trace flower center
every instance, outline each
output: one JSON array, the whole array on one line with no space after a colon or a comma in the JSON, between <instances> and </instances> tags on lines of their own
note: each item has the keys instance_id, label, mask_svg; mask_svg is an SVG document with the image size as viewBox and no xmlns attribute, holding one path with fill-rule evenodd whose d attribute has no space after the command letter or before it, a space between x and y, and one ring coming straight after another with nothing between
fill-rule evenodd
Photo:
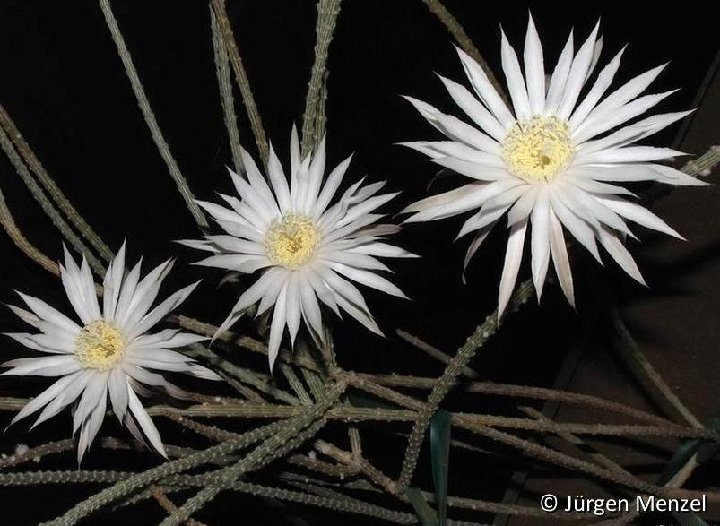
<instances>
[{"instance_id":1,"label":"flower center","mask_svg":"<svg viewBox=\"0 0 720 526\"><path fill-rule=\"evenodd\" d=\"M90 323L82 328L75 340L75 355L84 367L105 370L112 368L120 362L124 356L125 340L114 324L103 320L99 320Z\"/></svg>"},{"instance_id":2,"label":"flower center","mask_svg":"<svg viewBox=\"0 0 720 526\"><path fill-rule=\"evenodd\" d=\"M516 122L509 131L503 145L503 156L509 170L514 174L525 179L530 182L551 181L570 162L575 150L571 141L567 122L552 116L537 116L528 120Z\"/></svg>"},{"instance_id":3,"label":"flower center","mask_svg":"<svg viewBox=\"0 0 720 526\"><path fill-rule=\"evenodd\" d=\"M320 239L320 232L314 221L301 214L290 213L272 223L265 234L265 247L267 255L272 261L289 269L296 269L302 266L312 259Z\"/></svg>"}]
</instances>

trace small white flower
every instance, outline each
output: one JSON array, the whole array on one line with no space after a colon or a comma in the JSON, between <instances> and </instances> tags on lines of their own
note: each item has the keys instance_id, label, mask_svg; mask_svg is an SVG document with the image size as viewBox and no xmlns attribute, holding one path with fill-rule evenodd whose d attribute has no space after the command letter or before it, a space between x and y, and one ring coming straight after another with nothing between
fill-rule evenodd
<instances>
[{"instance_id":1,"label":"small white flower","mask_svg":"<svg viewBox=\"0 0 720 526\"><path fill-rule=\"evenodd\" d=\"M413 142L404 144L429 156L436 163L471 179L470 183L449 192L422 200L404 210L415 213L407 222L441 219L469 211L476 211L465 223L458 238L472 232L476 234L465 259L465 266L495 224L507 213L509 238L499 294L499 313L503 312L514 287L522 257L528 221L532 222L531 252L533 281L539 299L551 257L561 286L570 303L574 304L573 285L562 226L600 262L596 239L629 276L644 284L640 271L621 240L630 233L626 220L680 238L672 228L646 209L626 199L633 194L615 183L654 181L671 185L698 185L703 183L673 168L656 163L682 154L670 149L633 145L638 141L653 134L685 116L690 112L665 113L630 123L673 92L640 96L665 67L660 66L635 77L605 97L620 63L624 48L598 73L590 89L583 90L599 58L602 45L597 26L575 54L572 32L547 83L541 43L531 16L526 33L523 74L516 53L502 33L501 52L502 63L514 112L508 108L478 64L460 49L456 49L475 95L457 83L440 76L452 99L475 125L470 125L419 100L408 98L417 110L450 140L442 142Z\"/></svg>"},{"instance_id":2,"label":"small white flower","mask_svg":"<svg viewBox=\"0 0 720 526\"><path fill-rule=\"evenodd\" d=\"M173 349L207 339L197 335L170 330L148 333L161 319L181 304L194 289L198 282L176 292L151 310L162 281L172 267L172 261L164 262L140 280L141 261L127 274L125 267L125 244L109 266L103 284L102 309L99 303L92 275L85 258L80 268L65 250L65 267L61 266L61 277L67 296L81 323L77 323L39 299L17 292L32 312L13 306L9 308L24 321L38 329L38 333L4 333L28 348L53 355L49 357L24 358L8 361L2 365L12 367L3 375L37 375L61 378L25 406L13 419L13 423L43 409L33 427L57 414L68 405L80 398L73 412L74 432L80 431L78 447L78 462L91 444L103 421L108 399L117 418L141 440L137 425L160 454L166 455L158 431L136 395L135 390L143 390L142 384L163 387L171 395L182 396L183 391L147 369L187 373L205 379L218 380L219 376Z\"/></svg>"},{"instance_id":3,"label":"small white flower","mask_svg":"<svg viewBox=\"0 0 720 526\"><path fill-rule=\"evenodd\" d=\"M405 295L378 272L390 270L376 257L411 257L409 252L381 241L383 237L398 231L398 226L375 223L385 215L373 212L397 194L377 194L385 182L362 186L362 180L350 186L333 205L333 200L351 160L347 158L325 177L325 140L321 142L314 153L301 160L297 132L293 126L291 138L291 160L289 184L279 160L271 146L267 169L269 185L248 153L241 150L248 180L230 171L230 175L240 198L220 195L230 208L207 202L199 202L228 235L208 236L205 240L182 241L184 245L214 253L198 264L243 273L263 272L260 278L240 296L230 314L217 331L221 334L238 320L246 309L258 302L257 316L274 306L269 339L269 358L271 369L277 355L286 324L293 344L302 318L315 335L323 336L322 322L318 299L339 315L341 308L374 333L382 334L370 313L362 294L351 281L400 297Z\"/></svg>"}]
</instances>

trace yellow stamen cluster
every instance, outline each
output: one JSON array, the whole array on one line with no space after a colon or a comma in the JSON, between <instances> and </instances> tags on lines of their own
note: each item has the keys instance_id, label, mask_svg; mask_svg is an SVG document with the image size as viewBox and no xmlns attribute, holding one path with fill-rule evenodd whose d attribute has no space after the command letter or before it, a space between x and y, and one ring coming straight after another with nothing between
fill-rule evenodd
<instances>
[{"instance_id":1,"label":"yellow stamen cluster","mask_svg":"<svg viewBox=\"0 0 720 526\"><path fill-rule=\"evenodd\" d=\"M125 340L119 330L112 323L102 320L97 320L83 327L75 340L75 355L84 367L105 370L111 369L121 361L124 356L124 351L126 344Z\"/></svg>"},{"instance_id":2,"label":"yellow stamen cluster","mask_svg":"<svg viewBox=\"0 0 720 526\"><path fill-rule=\"evenodd\" d=\"M316 223L305 215L290 213L273 222L268 229L265 236L265 247L268 257L275 263L292 270L299 268L311 260L320 241L321 235Z\"/></svg>"},{"instance_id":3,"label":"yellow stamen cluster","mask_svg":"<svg viewBox=\"0 0 720 526\"><path fill-rule=\"evenodd\" d=\"M552 116L537 116L528 120L515 123L510 129L503 145L503 156L509 170L514 174L531 182L549 182L570 162L575 150L571 141L567 122Z\"/></svg>"}]
</instances>

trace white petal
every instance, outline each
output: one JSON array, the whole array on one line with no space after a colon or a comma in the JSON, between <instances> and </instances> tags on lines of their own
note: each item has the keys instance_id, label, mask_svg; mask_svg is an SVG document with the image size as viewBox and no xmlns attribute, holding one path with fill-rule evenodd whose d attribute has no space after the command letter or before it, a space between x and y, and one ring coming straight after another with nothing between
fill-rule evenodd
<instances>
[{"instance_id":1,"label":"white petal","mask_svg":"<svg viewBox=\"0 0 720 526\"><path fill-rule=\"evenodd\" d=\"M142 261L142 257L129 273L125 274L121 288L116 308L115 319L122 319L126 316L127 310L135 295L135 291L140 277Z\"/></svg>"},{"instance_id":2,"label":"white petal","mask_svg":"<svg viewBox=\"0 0 720 526\"><path fill-rule=\"evenodd\" d=\"M607 89L609 88L620 65L621 59L626 47L623 47L607 65L600 72L592 88L575 110L569 120L570 129L573 130L580 125L594 108Z\"/></svg>"},{"instance_id":3,"label":"white petal","mask_svg":"<svg viewBox=\"0 0 720 526\"><path fill-rule=\"evenodd\" d=\"M297 285L300 296L302 311L305 321L317 335L323 335L322 317L317 298L312 286L303 275L298 281Z\"/></svg>"},{"instance_id":4,"label":"white petal","mask_svg":"<svg viewBox=\"0 0 720 526\"><path fill-rule=\"evenodd\" d=\"M560 103L568 77L573 58L574 47L573 38L573 32L571 31L569 36L551 76L545 104L545 114L555 114Z\"/></svg>"},{"instance_id":5,"label":"white petal","mask_svg":"<svg viewBox=\"0 0 720 526\"><path fill-rule=\"evenodd\" d=\"M100 428L102 423L107 405L107 391L104 391L97 406L83 424L81 430L78 442L78 464L80 464L83 456L92 443Z\"/></svg>"},{"instance_id":6,"label":"white petal","mask_svg":"<svg viewBox=\"0 0 720 526\"><path fill-rule=\"evenodd\" d=\"M283 214L290 210L291 204L290 195L290 191L287 180L283 170L282 165L275 152L270 142L268 161L268 176L273 188L278 205L280 210Z\"/></svg>"},{"instance_id":7,"label":"white petal","mask_svg":"<svg viewBox=\"0 0 720 526\"><path fill-rule=\"evenodd\" d=\"M528 25L525 39L524 58L525 76L527 87L527 91L532 115L538 115L543 112L545 104L545 76L542 45L533 20L532 15L529 15Z\"/></svg>"},{"instance_id":8,"label":"white petal","mask_svg":"<svg viewBox=\"0 0 720 526\"><path fill-rule=\"evenodd\" d=\"M124 242L113 260L109 264L103 283L103 317L106 319L114 319L119 295L122 283L122 279L125 272L126 243Z\"/></svg>"},{"instance_id":9,"label":"white petal","mask_svg":"<svg viewBox=\"0 0 720 526\"><path fill-rule=\"evenodd\" d=\"M640 283L646 285L637 265L630 254L615 234L605 229L599 229L598 234L599 240L605 249L624 271L634 279Z\"/></svg>"},{"instance_id":10,"label":"white petal","mask_svg":"<svg viewBox=\"0 0 720 526\"><path fill-rule=\"evenodd\" d=\"M451 139L467 144L478 150L500 155L501 153L500 145L492 138L473 127L452 116L446 115L427 103L411 97L403 97L407 100L433 125L442 133Z\"/></svg>"},{"instance_id":11,"label":"white petal","mask_svg":"<svg viewBox=\"0 0 720 526\"><path fill-rule=\"evenodd\" d=\"M325 174L326 150L324 136L315 150L312 160L309 167L306 200L302 208L306 213L310 213L316 209L316 204L322 180Z\"/></svg>"},{"instance_id":12,"label":"white petal","mask_svg":"<svg viewBox=\"0 0 720 526\"><path fill-rule=\"evenodd\" d=\"M184 288L177 291L150 311L133 329L127 337L133 338L147 331L160 321L164 317L180 305L192 293L199 283L197 280L196 282Z\"/></svg>"},{"instance_id":13,"label":"white petal","mask_svg":"<svg viewBox=\"0 0 720 526\"><path fill-rule=\"evenodd\" d=\"M599 21L589 37L580 48L572 63L562 97L557 112L557 116L562 119L568 119L575 106L580 93L587 77L587 73L592 62L597 33L599 28Z\"/></svg>"},{"instance_id":14,"label":"white petal","mask_svg":"<svg viewBox=\"0 0 720 526\"><path fill-rule=\"evenodd\" d=\"M21 358L3 362L3 367L13 367L1 374L5 375L14 376L26 375L49 376L63 376L77 372L81 367L74 355L63 354L63 355L46 357L30 358Z\"/></svg>"},{"instance_id":15,"label":"white petal","mask_svg":"<svg viewBox=\"0 0 720 526\"><path fill-rule=\"evenodd\" d=\"M450 157L442 157L433 160L436 164L450 169L460 174L477 180L489 182L501 179L512 177L505 168L492 168L485 165L479 164Z\"/></svg>"},{"instance_id":16,"label":"white petal","mask_svg":"<svg viewBox=\"0 0 720 526\"><path fill-rule=\"evenodd\" d=\"M129 409L145 435L156 450L167 459L167 456L158 431L151 419L144 409L141 403L130 386L128 384L127 388Z\"/></svg>"},{"instance_id":17,"label":"white petal","mask_svg":"<svg viewBox=\"0 0 720 526\"><path fill-rule=\"evenodd\" d=\"M388 280L372 272L350 267L345 265L329 262L328 266L336 272L346 276L350 279L369 287L379 290L396 297L407 298L402 291Z\"/></svg>"},{"instance_id":18,"label":"white petal","mask_svg":"<svg viewBox=\"0 0 720 526\"><path fill-rule=\"evenodd\" d=\"M58 326L67 332L75 334L80 330L80 326L69 318L52 307L40 299L29 296L18 291L16 291L31 311L32 311L42 320Z\"/></svg>"},{"instance_id":19,"label":"white petal","mask_svg":"<svg viewBox=\"0 0 720 526\"><path fill-rule=\"evenodd\" d=\"M612 93L597 106L592 111L587 117L585 123L593 119L602 120L608 115L612 113L636 97L646 89L664 69L666 65L661 65L646 72L632 79Z\"/></svg>"},{"instance_id":20,"label":"white petal","mask_svg":"<svg viewBox=\"0 0 720 526\"><path fill-rule=\"evenodd\" d=\"M577 143L581 143L593 137L611 129L621 125L633 118L641 115L677 90L672 90L657 94L644 96L637 99L608 114L603 115L600 117L588 117L582 125L577 128L572 134L573 140Z\"/></svg>"},{"instance_id":21,"label":"white petal","mask_svg":"<svg viewBox=\"0 0 720 526\"><path fill-rule=\"evenodd\" d=\"M549 199L546 191L541 190L535 202L531 216L532 227L531 238L531 257L533 281L538 301L541 299L545 279L549 264L550 254L550 221L549 217L550 211Z\"/></svg>"},{"instance_id":22,"label":"white petal","mask_svg":"<svg viewBox=\"0 0 720 526\"><path fill-rule=\"evenodd\" d=\"M301 315L300 292L298 288L298 273L292 272L287 283L285 306L285 316L291 339L291 347L294 347L295 340L299 329Z\"/></svg>"},{"instance_id":23,"label":"white petal","mask_svg":"<svg viewBox=\"0 0 720 526\"><path fill-rule=\"evenodd\" d=\"M465 88L460 84L441 76L439 76L451 97L458 106L465 112L468 117L486 133L498 141L503 141L507 134L505 127L503 127L495 116Z\"/></svg>"},{"instance_id":24,"label":"white petal","mask_svg":"<svg viewBox=\"0 0 720 526\"><path fill-rule=\"evenodd\" d=\"M566 244L560 222L554 212L550 210L549 218L550 230L550 246L552 259L561 288L571 306L575 306L574 288Z\"/></svg>"},{"instance_id":25,"label":"white petal","mask_svg":"<svg viewBox=\"0 0 720 526\"><path fill-rule=\"evenodd\" d=\"M11 425L20 420L36 412L41 408L51 402L66 389L68 385L72 383L82 372L78 372L74 374L59 379L49 387L27 403L15 417L11 420Z\"/></svg>"},{"instance_id":26,"label":"white petal","mask_svg":"<svg viewBox=\"0 0 720 526\"><path fill-rule=\"evenodd\" d=\"M613 196L604 197L598 196L597 199L623 218L627 219L647 228L662 232L666 234L680 239L684 239L680 234L661 219L651 212L641 206Z\"/></svg>"},{"instance_id":27,"label":"white petal","mask_svg":"<svg viewBox=\"0 0 720 526\"><path fill-rule=\"evenodd\" d=\"M521 263L525 238L525 234L527 225L527 218L511 227L507 245L507 250L499 288L499 299L498 316L502 316L506 308L515 286L518 272Z\"/></svg>"},{"instance_id":28,"label":"white petal","mask_svg":"<svg viewBox=\"0 0 720 526\"><path fill-rule=\"evenodd\" d=\"M682 152L667 148L659 148L648 146L628 146L621 148L611 148L586 154L578 153L576 159L579 166L588 164L617 163L634 163L646 161L651 161L671 159L685 154Z\"/></svg>"},{"instance_id":29,"label":"white petal","mask_svg":"<svg viewBox=\"0 0 720 526\"><path fill-rule=\"evenodd\" d=\"M535 186L528 189L516 202L510 210L508 214L508 227L511 227L517 223L526 219L530 214L534 208L536 199L540 190L538 186Z\"/></svg>"},{"instance_id":30,"label":"white petal","mask_svg":"<svg viewBox=\"0 0 720 526\"><path fill-rule=\"evenodd\" d=\"M88 380L80 401L73 414L73 432L76 432L85 421L90 414L99 404L107 389L109 372L99 372L94 372Z\"/></svg>"},{"instance_id":31,"label":"white petal","mask_svg":"<svg viewBox=\"0 0 720 526\"><path fill-rule=\"evenodd\" d=\"M560 197L551 192L550 195L550 201L554 213L567 229L593 256L598 262L602 263L597 247L593 230L581 219L570 210L569 210Z\"/></svg>"},{"instance_id":32,"label":"white petal","mask_svg":"<svg viewBox=\"0 0 720 526\"><path fill-rule=\"evenodd\" d=\"M460 48L456 47L456 51L463 65L466 74L479 98L498 120L503 127L508 128L515 120L514 116L511 114L506 105L495 89L480 65Z\"/></svg>"},{"instance_id":33,"label":"white petal","mask_svg":"<svg viewBox=\"0 0 720 526\"><path fill-rule=\"evenodd\" d=\"M268 353L270 370L272 372L279 350L282 339L283 332L286 322L285 312L286 306L287 283L285 283L279 295L274 307L268 345Z\"/></svg>"},{"instance_id":34,"label":"white petal","mask_svg":"<svg viewBox=\"0 0 720 526\"><path fill-rule=\"evenodd\" d=\"M113 411L121 424L124 420L128 404L128 391L127 378L124 372L120 367L110 372L108 380L108 391Z\"/></svg>"},{"instance_id":35,"label":"white petal","mask_svg":"<svg viewBox=\"0 0 720 526\"><path fill-rule=\"evenodd\" d=\"M317 199L315 212L318 216L324 212L335 194L352 160L352 155L351 155L334 168L328 176Z\"/></svg>"},{"instance_id":36,"label":"white petal","mask_svg":"<svg viewBox=\"0 0 720 526\"><path fill-rule=\"evenodd\" d=\"M504 31L501 31L501 60L502 68L506 76L508 89L515 111L516 120L527 120L531 115L530 102L529 102L524 80L518 61L516 53L513 47L509 45Z\"/></svg>"},{"instance_id":37,"label":"white petal","mask_svg":"<svg viewBox=\"0 0 720 526\"><path fill-rule=\"evenodd\" d=\"M285 281L284 277L287 272L283 269L277 267L273 267L264 272L258 280L242 294L226 319L221 325L216 332L215 337L224 332L239 319L247 308L261 299L268 284L275 280L280 280Z\"/></svg>"}]
</instances>

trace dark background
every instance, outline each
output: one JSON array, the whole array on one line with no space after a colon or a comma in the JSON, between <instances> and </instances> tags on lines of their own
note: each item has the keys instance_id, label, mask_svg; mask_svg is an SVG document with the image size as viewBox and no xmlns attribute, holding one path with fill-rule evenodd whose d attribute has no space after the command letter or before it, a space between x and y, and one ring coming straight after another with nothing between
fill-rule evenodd
<instances>
[{"instance_id":1,"label":"dark background","mask_svg":"<svg viewBox=\"0 0 720 526\"><path fill-rule=\"evenodd\" d=\"M0 99L51 175L113 250L127 238L131 256L154 264L174 254L185 264L199 256L171 242L199 235L148 133L97 3L0 0ZM462 81L462 72L446 30L420 1L345 0L330 54L327 110L328 156L331 166L356 151L349 179L387 180L390 190L403 192L389 209L394 211L424 196L437 170L421 156L393 144L399 141L429 139L437 135L399 95L408 93L450 110L449 99L434 72ZM499 228L469 266L467 286L460 278L467 241L452 242L463 218L409 226L396 241L423 258L394 264L395 280L414 301L404 302L367 291L368 303L389 339L377 339L352 322L334 324L338 356L343 366L366 372L394 372L438 376L442 368L392 335L395 328L405 328L450 353L495 306L506 235ZM449 0L444 3L459 20L493 68L499 71L499 23L517 47L523 42L528 8L532 10L544 44L546 64L553 64L572 26L583 41L600 16L605 39L604 60L628 42L619 82L666 61L672 62L655 85L655 91L683 88L661 105L667 112L690 108L718 48L717 32L702 3L685 2L672 8L630 9L630 3L481 2ZM207 200L231 188L224 166L231 163L214 70L207 1L117 1L112 6L166 139L196 197ZM267 133L286 163L290 126L301 121L315 38L315 3L310 1L228 1L228 11ZM567 307L552 284L547 287L542 309L532 306L510 320L504 330L472 364L489 380L550 386L593 302L579 282L578 315ZM241 521L259 525L296 524L289 517L299 514L310 524L368 524L374 521L274 503L240 495L225 495L198 517L213 525ZM495 448L499 456L456 455L450 493L498 500L509 477L520 461L511 453ZM4 525L32 524L53 517L97 487L47 488L0 489ZM0 301L16 303L13 288L38 296L57 306L66 305L58 281L21 255L4 233L0 237ZM61 237L41 211L4 156L0 156L0 184L16 220L29 239L55 260L61 256ZM206 280L181 311L213 323L221 321L237 295L236 287L215 288L221 274L180 264L169 279L168 292L201 276ZM70 436L69 411L31 431L22 423L0 436L0 452L11 455L16 443L37 444ZM397 427L385 433L367 433L366 451L388 474L397 475L407 428ZM157 459L148 453L106 453L95 446L82 467L132 469L151 466ZM133 511L105 514L89 524L155 524L163 515L156 503L149 502ZM647 294L609 264L604 277L608 290L623 303ZM48 384L41 378L0 379L0 395L31 396ZM458 397L448 399L448 406L474 410L505 411L500 401ZM255 155L254 143L240 99L235 97L242 143ZM643 256L639 258L651 284L663 283L664 266ZM159 421L164 440L173 444L194 443L180 429ZM75 468L74 455L64 455L25 469ZM129 435L108 418L100 434L125 438ZM8 359L24 354L10 340L1 342L0 353ZM1 331L19 330L19 323L4 311L0 313ZM432 192L455 186L457 180L450 175L433 182ZM430 489L429 465L422 462L416 481ZM236 356L237 362L264 367L255 357ZM677 131L676 127L656 139L668 144ZM657 236L644 231L640 237L652 246ZM13 415L0 414L2 428ZM717 322L717 313L707 313L709 323ZM581 255L576 263L594 266ZM243 320L237 329L253 331ZM340 430L329 426L328 437ZM574 270L578 282L584 272Z\"/></svg>"}]
</instances>

